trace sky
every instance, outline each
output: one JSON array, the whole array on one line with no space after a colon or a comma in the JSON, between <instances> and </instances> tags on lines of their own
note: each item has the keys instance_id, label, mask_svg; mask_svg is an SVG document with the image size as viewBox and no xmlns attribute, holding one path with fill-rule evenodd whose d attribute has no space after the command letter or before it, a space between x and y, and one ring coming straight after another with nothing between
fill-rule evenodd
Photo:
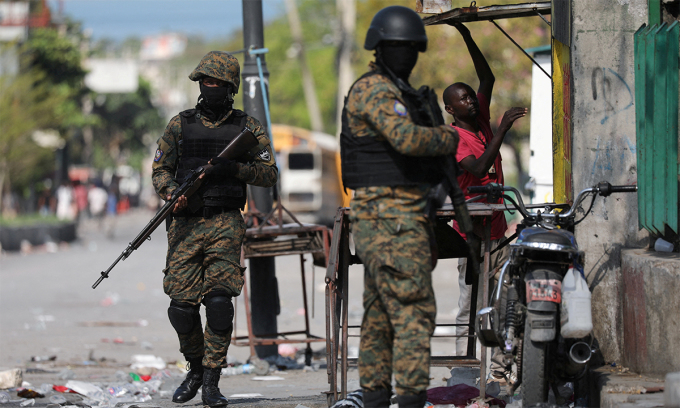
<instances>
[{"instance_id":1,"label":"sky","mask_svg":"<svg viewBox=\"0 0 680 408\"><path fill-rule=\"evenodd\" d=\"M94 40L108 38L119 42L131 36L141 37L170 32L179 32L189 35L200 35L207 39L219 37L226 37L235 31L241 29L243 24L242 7L242 0L47 0L53 13L57 15L61 1L64 14L74 20L82 22L84 30L91 30L91 35ZM264 21L277 17L285 12L284 0L262 0Z\"/></svg>"}]
</instances>

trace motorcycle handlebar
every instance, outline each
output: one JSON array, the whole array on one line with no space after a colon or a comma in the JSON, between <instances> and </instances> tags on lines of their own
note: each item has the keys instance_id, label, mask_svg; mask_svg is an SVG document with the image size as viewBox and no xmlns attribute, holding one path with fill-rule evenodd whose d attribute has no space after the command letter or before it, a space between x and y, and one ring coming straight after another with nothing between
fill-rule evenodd
<instances>
[{"instance_id":1,"label":"motorcycle handlebar","mask_svg":"<svg viewBox=\"0 0 680 408\"><path fill-rule=\"evenodd\" d=\"M566 219L574 216L576 209L586 194L592 193L598 194L605 197L615 193L637 192L637 185L624 185L614 186L607 182L602 182L595 186L582 190L577 196L572 205L566 212L554 214L546 213L541 214L542 217L548 219ZM519 191L513 187L503 186L492 183L482 186L474 186L467 188L469 194L500 194L504 197L511 198L501 193L505 191L514 192L517 202L513 203L516 209L520 211L525 218L533 216L528 211L521 198ZM557 205L545 203L545 208L551 207L556 209Z\"/></svg>"},{"instance_id":2,"label":"motorcycle handlebar","mask_svg":"<svg viewBox=\"0 0 680 408\"><path fill-rule=\"evenodd\" d=\"M597 185L598 194L604 197L608 196L612 193L616 193L635 192L637 191L637 185L629 186L624 185L620 186L613 186L607 182L602 182Z\"/></svg>"},{"instance_id":3,"label":"motorcycle handlebar","mask_svg":"<svg viewBox=\"0 0 680 408\"><path fill-rule=\"evenodd\" d=\"M493 186L489 185L485 185L483 186L471 186L467 188L468 192L468 193L473 194L484 193L488 193L493 191Z\"/></svg>"},{"instance_id":4,"label":"motorcycle handlebar","mask_svg":"<svg viewBox=\"0 0 680 408\"><path fill-rule=\"evenodd\" d=\"M636 192L638 191L638 187L636 185L634 186L612 186L612 192Z\"/></svg>"}]
</instances>

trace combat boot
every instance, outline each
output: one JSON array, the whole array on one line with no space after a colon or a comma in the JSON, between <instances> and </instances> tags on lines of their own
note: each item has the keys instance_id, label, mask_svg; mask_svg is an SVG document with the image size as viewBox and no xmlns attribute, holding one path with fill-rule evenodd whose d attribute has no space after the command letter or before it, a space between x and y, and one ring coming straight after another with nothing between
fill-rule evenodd
<instances>
[{"instance_id":1,"label":"combat boot","mask_svg":"<svg viewBox=\"0 0 680 408\"><path fill-rule=\"evenodd\" d=\"M189 401L196 396L203 383L203 378L204 370L202 364L202 357L197 358L188 358L188 367L190 370L187 374L185 379L177 389L173 396L172 401L176 403L184 403Z\"/></svg>"},{"instance_id":2,"label":"combat boot","mask_svg":"<svg viewBox=\"0 0 680 408\"><path fill-rule=\"evenodd\" d=\"M390 405L391 390L382 389L380 390L364 392L363 396L364 408L388 408Z\"/></svg>"},{"instance_id":3,"label":"combat boot","mask_svg":"<svg viewBox=\"0 0 680 408\"><path fill-rule=\"evenodd\" d=\"M423 408L427 400L427 395L426 390L416 395L397 395L397 400L399 408Z\"/></svg>"},{"instance_id":4,"label":"combat boot","mask_svg":"<svg viewBox=\"0 0 680 408\"><path fill-rule=\"evenodd\" d=\"M202 392L202 401L205 406L214 407L223 407L228 405L228 401L220 392L218 386L221 373L221 368L210 368L204 367L203 385Z\"/></svg>"}]
</instances>

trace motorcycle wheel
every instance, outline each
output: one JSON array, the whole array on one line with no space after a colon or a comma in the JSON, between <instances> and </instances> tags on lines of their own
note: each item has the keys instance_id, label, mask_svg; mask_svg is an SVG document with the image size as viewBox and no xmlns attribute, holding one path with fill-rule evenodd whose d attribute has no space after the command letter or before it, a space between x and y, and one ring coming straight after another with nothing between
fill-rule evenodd
<instances>
[{"instance_id":1,"label":"motorcycle wheel","mask_svg":"<svg viewBox=\"0 0 680 408\"><path fill-rule=\"evenodd\" d=\"M530 339L531 331L531 325L526 321L524 333L522 359L522 381L521 385L522 407L529 407L534 404L548 401L548 382L546 378L546 343L539 342L535 342Z\"/></svg>"}]
</instances>

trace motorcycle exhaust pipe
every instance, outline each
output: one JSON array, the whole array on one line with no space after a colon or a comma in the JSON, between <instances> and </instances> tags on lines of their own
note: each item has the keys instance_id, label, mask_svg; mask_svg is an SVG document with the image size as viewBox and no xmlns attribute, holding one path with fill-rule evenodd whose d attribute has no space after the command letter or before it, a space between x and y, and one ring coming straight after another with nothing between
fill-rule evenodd
<instances>
[{"instance_id":1,"label":"motorcycle exhaust pipe","mask_svg":"<svg viewBox=\"0 0 680 408\"><path fill-rule=\"evenodd\" d=\"M569 351L567 361L564 367L564 369L567 374L576 376L583 373L585 368L591 357L593 352L589 344L584 342L578 342L573 344Z\"/></svg>"},{"instance_id":2,"label":"motorcycle exhaust pipe","mask_svg":"<svg viewBox=\"0 0 680 408\"><path fill-rule=\"evenodd\" d=\"M592 355L592 351L591 346L584 342L578 342L573 344L569 352L569 357L572 363L577 365L582 366L589 362Z\"/></svg>"}]
</instances>

